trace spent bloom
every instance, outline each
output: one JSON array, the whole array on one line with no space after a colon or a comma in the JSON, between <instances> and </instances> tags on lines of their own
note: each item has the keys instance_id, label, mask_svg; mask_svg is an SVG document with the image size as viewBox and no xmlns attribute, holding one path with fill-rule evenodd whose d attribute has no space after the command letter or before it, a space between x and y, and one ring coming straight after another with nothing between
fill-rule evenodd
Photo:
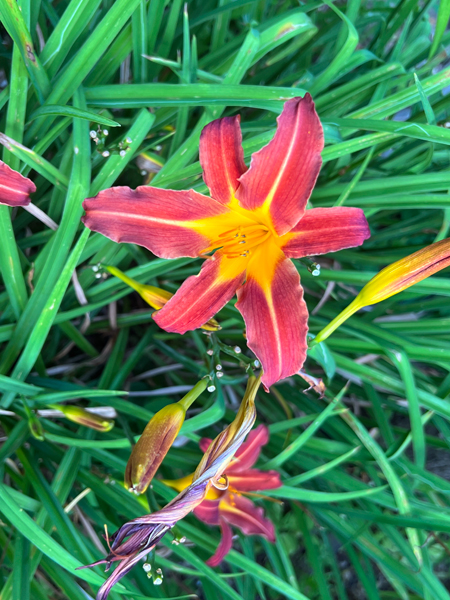
<instances>
[{"instance_id":1,"label":"spent bloom","mask_svg":"<svg viewBox=\"0 0 450 600\"><path fill-rule=\"evenodd\" d=\"M106 558L87 566L90 567L105 563L107 572L113 562L120 562L112 574L97 592L96 600L106 600L112 587L131 570L133 566L146 556L173 526L182 519L204 500L211 487L223 487L222 476L253 425L256 417L255 404L255 397L260 384L260 378L251 377L248 382L247 389L238 412L234 420L208 447L192 478L192 483L163 508L151 514L137 518L125 524L115 533L107 538L110 550Z\"/></svg>"},{"instance_id":2,"label":"spent bloom","mask_svg":"<svg viewBox=\"0 0 450 600\"><path fill-rule=\"evenodd\" d=\"M0 160L0 204L8 205L12 207L19 206L27 206L30 202L30 194L36 191L36 186L31 180L23 176L18 172L10 168L7 164Z\"/></svg>"},{"instance_id":3,"label":"spent bloom","mask_svg":"<svg viewBox=\"0 0 450 600\"><path fill-rule=\"evenodd\" d=\"M209 123L202 131L199 151L204 180L212 196L207 197L193 190L177 191L145 186L132 190L127 187L113 187L84 202L86 226L118 242L130 242L144 246L161 258L201 257L206 259L199 274L188 278L153 319L166 331L182 334L206 324L237 292L237 307L245 319L248 344L263 366L264 373L262 381L266 388L277 381L298 372L306 358L307 310L298 272L290 259L325 253L359 245L369 237L368 224L361 209L344 207L305 209L321 167L321 153L324 144L323 131L311 98L308 93L304 98L294 98L286 102L274 137L267 145L253 155L249 169L244 162L239 116L222 118Z\"/></svg>"},{"instance_id":4,"label":"spent bloom","mask_svg":"<svg viewBox=\"0 0 450 600\"><path fill-rule=\"evenodd\" d=\"M279 473L275 471L262 471L252 468L259 456L262 446L268 442L269 436L268 428L264 425L260 425L250 433L247 440L235 454L235 458L224 472L228 484L226 489L211 488L202 502L194 510L194 514L201 520L210 525L220 525L222 535L220 543L215 553L206 563L211 566L217 566L231 549L232 545L232 534L231 525L236 527L247 535L260 535L272 542L276 541L273 523L264 516L263 508L257 508L250 499L245 496L247 492L251 497L255 492L281 487L281 483ZM181 479L163 481L169 486L179 491L190 485L193 475ZM212 440L203 438L199 444L202 451L207 452Z\"/></svg>"},{"instance_id":5,"label":"spent bloom","mask_svg":"<svg viewBox=\"0 0 450 600\"><path fill-rule=\"evenodd\" d=\"M318 334L313 342L317 343L323 341L338 327L353 314L362 308L382 301L406 289L450 265L450 237L426 247L391 264L383 269L366 284L347 308L343 311Z\"/></svg>"}]
</instances>

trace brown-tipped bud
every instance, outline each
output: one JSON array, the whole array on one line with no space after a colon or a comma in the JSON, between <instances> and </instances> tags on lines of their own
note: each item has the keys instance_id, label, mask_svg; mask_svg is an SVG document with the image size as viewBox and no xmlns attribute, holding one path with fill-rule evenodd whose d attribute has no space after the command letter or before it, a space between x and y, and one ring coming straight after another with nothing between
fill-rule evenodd
<instances>
[{"instance_id":1,"label":"brown-tipped bud","mask_svg":"<svg viewBox=\"0 0 450 600\"><path fill-rule=\"evenodd\" d=\"M114 426L114 421L80 407L72 405L49 405L50 407L62 412L67 419L74 422L89 428L97 430L97 431L106 432L110 431Z\"/></svg>"},{"instance_id":2,"label":"brown-tipped bud","mask_svg":"<svg viewBox=\"0 0 450 600\"><path fill-rule=\"evenodd\" d=\"M176 438L180 430L185 418L186 411L183 405L176 402L165 407L155 414L146 427L142 435L134 447L127 464L125 472L125 487L136 494L140 494L146 491L162 461Z\"/></svg>"},{"instance_id":3,"label":"brown-tipped bud","mask_svg":"<svg viewBox=\"0 0 450 600\"><path fill-rule=\"evenodd\" d=\"M179 402L168 405L155 414L147 425L142 435L133 449L127 464L125 472L125 486L128 490L138 494L145 492L159 467L178 434L184 421L187 410L206 388L208 384L208 379L204 378L197 383Z\"/></svg>"}]
</instances>

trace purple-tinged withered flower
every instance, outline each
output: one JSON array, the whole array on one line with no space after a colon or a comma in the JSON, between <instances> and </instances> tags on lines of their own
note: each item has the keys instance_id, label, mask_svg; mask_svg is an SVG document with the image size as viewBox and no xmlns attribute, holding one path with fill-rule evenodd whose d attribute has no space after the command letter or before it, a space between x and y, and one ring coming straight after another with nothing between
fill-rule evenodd
<instances>
[{"instance_id":1,"label":"purple-tinged withered flower","mask_svg":"<svg viewBox=\"0 0 450 600\"><path fill-rule=\"evenodd\" d=\"M105 563L107 572L113 562L120 562L115 570L99 590L96 600L106 600L112 587L130 571L132 567L147 555L173 526L187 515L203 501L212 486L223 490L227 482L221 477L253 426L256 417L255 396L260 384L260 378L250 377L245 395L234 421L210 444L196 470L193 477L192 483L163 508L151 514L137 518L125 524L115 533L107 538L110 551L106 558L86 566L90 567Z\"/></svg>"}]
</instances>

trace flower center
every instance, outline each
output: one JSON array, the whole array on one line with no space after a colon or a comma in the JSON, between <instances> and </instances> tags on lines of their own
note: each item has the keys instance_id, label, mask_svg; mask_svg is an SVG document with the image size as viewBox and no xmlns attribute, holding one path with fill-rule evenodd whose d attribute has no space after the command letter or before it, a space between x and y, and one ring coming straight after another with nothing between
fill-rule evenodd
<instances>
[{"instance_id":1,"label":"flower center","mask_svg":"<svg viewBox=\"0 0 450 600\"><path fill-rule=\"evenodd\" d=\"M205 254L219 248L223 249L225 255L229 258L247 257L249 254L249 250L264 242L271 234L270 230L265 226L260 224L253 225L235 228L222 233L211 243L209 247L201 251L201 254Z\"/></svg>"}]
</instances>

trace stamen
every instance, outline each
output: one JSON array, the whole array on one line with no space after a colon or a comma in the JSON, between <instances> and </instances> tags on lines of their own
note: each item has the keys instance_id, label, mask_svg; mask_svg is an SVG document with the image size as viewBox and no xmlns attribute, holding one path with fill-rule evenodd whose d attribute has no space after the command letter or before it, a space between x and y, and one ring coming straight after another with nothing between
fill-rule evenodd
<instances>
[{"instance_id":1,"label":"stamen","mask_svg":"<svg viewBox=\"0 0 450 600\"><path fill-rule=\"evenodd\" d=\"M236 229L229 230L222 233L215 239L211 245L201 251L200 254L203 255L219 248L225 249L229 249L225 254L230 258L242 256L247 256L247 250L256 246L265 241L271 234L269 230L264 225L256 224L248 227L240 228L236 233ZM246 245L244 255L236 246Z\"/></svg>"}]
</instances>

